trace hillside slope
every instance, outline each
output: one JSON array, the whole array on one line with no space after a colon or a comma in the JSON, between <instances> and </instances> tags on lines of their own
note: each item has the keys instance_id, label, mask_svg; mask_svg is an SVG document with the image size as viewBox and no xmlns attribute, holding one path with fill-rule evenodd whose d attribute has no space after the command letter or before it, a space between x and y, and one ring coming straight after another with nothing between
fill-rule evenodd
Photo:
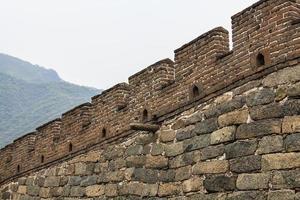
<instances>
[{"instance_id":1,"label":"hillside slope","mask_svg":"<svg viewBox=\"0 0 300 200\"><path fill-rule=\"evenodd\" d=\"M45 69L13 57L1 55L0 56L0 140L0 148L17 138L33 130L40 125L59 116L64 112L82 103L89 101L91 97L99 93L101 90L75 85L61 80L55 71ZM13 66L11 70L8 66Z\"/></svg>"}]
</instances>

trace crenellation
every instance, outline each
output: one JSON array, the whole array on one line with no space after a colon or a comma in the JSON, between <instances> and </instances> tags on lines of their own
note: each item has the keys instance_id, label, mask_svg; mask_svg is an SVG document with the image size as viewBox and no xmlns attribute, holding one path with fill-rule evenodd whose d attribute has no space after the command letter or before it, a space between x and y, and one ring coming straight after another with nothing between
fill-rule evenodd
<instances>
[{"instance_id":1,"label":"crenellation","mask_svg":"<svg viewBox=\"0 0 300 200\"><path fill-rule=\"evenodd\" d=\"M116 138L132 131L130 126L132 122L153 123L161 123L167 118L171 118L180 114L190 108L195 107L194 111L201 108L196 108L199 104L204 102L210 104L209 100L223 92L237 87L236 82L259 79L277 70L299 63L300 49L300 28L299 24L300 12L300 2L296 0L262 0L232 17L233 49L229 49L229 32L222 27L218 27L204 34L175 50L174 62L170 59L164 59L151 65L130 77L127 83L118 84L96 96L92 97L91 102L80 105L63 114L61 118L49 122L37 128L35 132L26 135L16 140L11 144L0 150L0 157L9 162L0 162L0 182L23 173L45 165L51 162L71 156L77 152L99 144L103 148ZM223 120L221 125L224 130L216 135L222 135L226 129L235 130L240 123L229 124ZM228 110L232 111L236 109L235 104L232 110L222 104L225 108L219 106L215 113L227 114L224 118L228 120ZM219 141L214 143L232 142L240 132L231 131L229 139ZM248 126L248 120L256 120L248 118L248 110L242 109L243 116L240 120ZM189 140L191 148L198 147L193 140ZM204 134L205 142L212 141ZM143 152L150 151L152 147L148 146ZM179 154L186 150L178 148ZM171 156L175 150L169 148ZM237 120L235 114L230 116ZM142 155L139 161L144 162ZM176 147L182 143L175 143ZM190 183L191 179L185 182ZM216 180L212 176L212 181Z\"/></svg>"}]
</instances>

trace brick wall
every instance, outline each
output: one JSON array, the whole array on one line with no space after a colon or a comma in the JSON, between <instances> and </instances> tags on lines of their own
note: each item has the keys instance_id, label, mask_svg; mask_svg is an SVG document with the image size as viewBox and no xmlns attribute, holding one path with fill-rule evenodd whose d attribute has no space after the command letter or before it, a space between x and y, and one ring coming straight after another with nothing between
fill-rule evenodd
<instances>
[{"instance_id":1,"label":"brick wall","mask_svg":"<svg viewBox=\"0 0 300 200\"><path fill-rule=\"evenodd\" d=\"M230 91L187 109L179 115L174 116L162 122L159 130L154 133L142 131L135 132L114 142L100 145L93 149L69 159L28 174L2 185L0 189L0 199L86 199L151 199L196 200L200 199L219 200L238 200L242 199L271 200L292 200L300 198L299 186L300 164L300 64L295 64L235 88Z\"/></svg>"},{"instance_id":2,"label":"brick wall","mask_svg":"<svg viewBox=\"0 0 300 200\"><path fill-rule=\"evenodd\" d=\"M233 39L233 48L230 52L228 31L220 27L207 32L176 50L174 62L169 59L162 60L152 65L130 77L128 83L121 83L92 98L91 102L81 105L62 115L61 119L57 119L42 126L33 132L15 141L0 151L0 157L5 159L0 162L0 182L4 182L42 168L47 168L51 165L78 154L84 153L93 146L99 146L104 148L118 139L134 133L128 125L133 122L142 121L163 123L167 120L198 105L204 105L210 102L212 98L243 84L247 84L251 80L257 79L278 70L298 63L300 45L299 34L299 0L262 0L232 17Z\"/></svg>"}]
</instances>

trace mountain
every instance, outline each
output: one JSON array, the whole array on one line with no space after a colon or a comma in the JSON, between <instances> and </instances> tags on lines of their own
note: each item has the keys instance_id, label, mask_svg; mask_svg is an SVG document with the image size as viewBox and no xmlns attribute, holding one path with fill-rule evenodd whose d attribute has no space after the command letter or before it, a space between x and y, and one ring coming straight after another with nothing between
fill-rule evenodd
<instances>
[{"instance_id":1,"label":"mountain","mask_svg":"<svg viewBox=\"0 0 300 200\"><path fill-rule=\"evenodd\" d=\"M29 132L33 131L37 127L49 121L58 117L64 112L82 103L89 101L91 97L101 92L101 90L72 84L62 80L54 70L44 68L5 54L0 54L0 137L0 148L17 138Z\"/></svg>"}]
</instances>

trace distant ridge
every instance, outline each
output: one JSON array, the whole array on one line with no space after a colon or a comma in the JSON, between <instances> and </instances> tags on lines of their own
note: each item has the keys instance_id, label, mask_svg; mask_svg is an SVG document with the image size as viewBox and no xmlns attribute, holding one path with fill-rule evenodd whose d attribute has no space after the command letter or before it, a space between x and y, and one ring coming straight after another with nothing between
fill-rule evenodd
<instances>
[{"instance_id":1,"label":"distant ridge","mask_svg":"<svg viewBox=\"0 0 300 200\"><path fill-rule=\"evenodd\" d=\"M89 101L91 97L101 92L101 90L77 85L66 82L60 78L56 71L35 65L14 57L0 53L0 126L0 148L11 142L15 139L33 130L40 125L48 121L57 117L62 113L82 103Z\"/></svg>"}]
</instances>

